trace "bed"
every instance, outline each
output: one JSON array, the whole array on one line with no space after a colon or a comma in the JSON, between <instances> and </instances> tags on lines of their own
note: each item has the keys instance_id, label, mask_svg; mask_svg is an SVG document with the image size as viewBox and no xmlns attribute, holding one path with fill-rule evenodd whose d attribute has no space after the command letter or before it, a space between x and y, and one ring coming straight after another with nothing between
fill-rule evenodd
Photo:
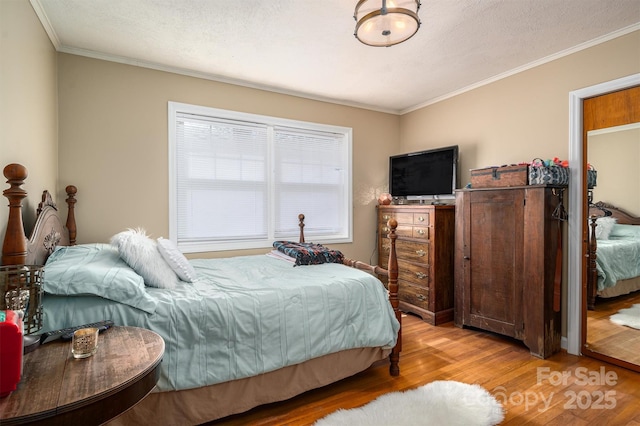
<instances>
[{"instance_id":1,"label":"bed","mask_svg":"<svg viewBox=\"0 0 640 426\"><path fill-rule=\"evenodd\" d=\"M399 356L401 348L401 317L398 307L397 262L395 254L395 221L390 221L391 252L387 269L348 259L338 263L298 266L264 254L223 259L197 259L188 261L199 277L191 283L180 282L174 289L154 288L139 283L127 266L118 261L118 248L102 243L76 245L75 205L77 189L73 186L66 187L68 210L66 225L59 218L57 208L48 192L44 192L33 231L28 239L23 230L21 201L27 194L21 187L27 175L24 166L12 164L3 169L11 188L4 191L10 206L2 258L2 264L44 264L44 331L110 319L117 325L138 326L156 331L165 341L166 348L156 389L130 410L109 423L113 425L144 424L200 424L245 411L263 404L283 400L356 374L388 358L390 375L399 376ZM108 259L107 269L95 267L93 259ZM304 241L304 216L300 215L300 241ZM378 280L378 276L388 277L387 288Z\"/></svg>"},{"instance_id":2,"label":"bed","mask_svg":"<svg viewBox=\"0 0 640 426\"><path fill-rule=\"evenodd\" d=\"M589 207L589 220L590 230L588 250L589 260L587 279L587 306L590 311L594 309L597 297L606 298L616 297L636 291L640 289L640 225L640 217L636 217L612 205L602 202L597 202Z\"/></svg>"}]
</instances>

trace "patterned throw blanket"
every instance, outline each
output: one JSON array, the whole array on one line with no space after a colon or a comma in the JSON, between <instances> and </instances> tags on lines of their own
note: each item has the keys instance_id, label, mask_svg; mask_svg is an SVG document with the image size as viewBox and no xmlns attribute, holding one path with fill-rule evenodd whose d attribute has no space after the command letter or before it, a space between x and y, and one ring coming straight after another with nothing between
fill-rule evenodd
<instances>
[{"instance_id":1,"label":"patterned throw blanket","mask_svg":"<svg viewBox=\"0 0 640 426\"><path fill-rule=\"evenodd\" d=\"M343 254L339 251L329 249L319 244L309 243L299 243L288 241L275 241L272 246L277 250L295 259L295 266L302 265L311 265L327 263L342 263L344 258Z\"/></svg>"}]
</instances>

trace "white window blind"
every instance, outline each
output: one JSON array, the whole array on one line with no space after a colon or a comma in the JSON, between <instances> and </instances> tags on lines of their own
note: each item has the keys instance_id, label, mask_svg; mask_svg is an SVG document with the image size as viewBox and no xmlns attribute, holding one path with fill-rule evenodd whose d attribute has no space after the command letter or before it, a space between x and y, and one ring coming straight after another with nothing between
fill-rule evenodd
<instances>
[{"instance_id":1,"label":"white window blind","mask_svg":"<svg viewBox=\"0 0 640 426\"><path fill-rule=\"evenodd\" d=\"M304 212L306 218L305 235L308 239L325 235L344 235L348 231L343 213L347 207L346 187L345 183L348 170L347 159L343 154L345 144L344 135L325 132L316 132L290 128L276 127L274 131L275 141L275 198L274 203L276 210L275 237L279 239L296 231L296 223L291 220L300 212Z\"/></svg>"},{"instance_id":2,"label":"white window blind","mask_svg":"<svg viewBox=\"0 0 640 426\"><path fill-rule=\"evenodd\" d=\"M323 243L351 241L351 129L240 113L169 102L170 236L184 252L225 250L245 248L270 247L274 240L297 240L299 232L297 216L302 212L305 216L305 234L307 241Z\"/></svg>"}]
</instances>

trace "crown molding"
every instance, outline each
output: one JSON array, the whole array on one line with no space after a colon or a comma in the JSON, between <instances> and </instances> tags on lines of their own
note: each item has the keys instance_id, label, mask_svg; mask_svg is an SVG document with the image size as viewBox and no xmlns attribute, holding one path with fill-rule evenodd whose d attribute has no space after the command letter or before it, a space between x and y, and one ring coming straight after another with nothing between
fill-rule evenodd
<instances>
[{"instance_id":1,"label":"crown molding","mask_svg":"<svg viewBox=\"0 0 640 426\"><path fill-rule=\"evenodd\" d=\"M572 47L516 68L481 81L444 95L432 99L407 109L400 111L400 116L456 96L495 82L536 67L570 55L589 48L628 34L640 30L640 22L581 44Z\"/></svg>"},{"instance_id":2,"label":"crown molding","mask_svg":"<svg viewBox=\"0 0 640 426\"><path fill-rule=\"evenodd\" d=\"M363 109L400 116L423 108L487 85L558 59L628 34L640 30L640 23L635 24L532 62L435 98L430 99L407 109L397 110L326 97L264 85L258 83L175 67L130 58L70 47L62 45L45 12L40 0L29 0L43 27L57 52L65 53L156 70L203 79L229 84L322 102Z\"/></svg>"}]
</instances>

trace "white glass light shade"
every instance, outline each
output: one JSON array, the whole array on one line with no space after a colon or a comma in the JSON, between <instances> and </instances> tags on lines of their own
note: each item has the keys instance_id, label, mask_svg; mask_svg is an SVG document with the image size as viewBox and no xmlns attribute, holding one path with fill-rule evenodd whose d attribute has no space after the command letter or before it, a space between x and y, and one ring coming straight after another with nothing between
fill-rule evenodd
<instances>
[{"instance_id":1,"label":"white glass light shade","mask_svg":"<svg viewBox=\"0 0 640 426\"><path fill-rule=\"evenodd\" d=\"M420 22L417 12L420 6L420 0L359 0L355 9L354 18L357 22L354 34L357 39L363 43L371 46L382 47L391 46L405 41L413 36L419 30Z\"/></svg>"}]
</instances>

